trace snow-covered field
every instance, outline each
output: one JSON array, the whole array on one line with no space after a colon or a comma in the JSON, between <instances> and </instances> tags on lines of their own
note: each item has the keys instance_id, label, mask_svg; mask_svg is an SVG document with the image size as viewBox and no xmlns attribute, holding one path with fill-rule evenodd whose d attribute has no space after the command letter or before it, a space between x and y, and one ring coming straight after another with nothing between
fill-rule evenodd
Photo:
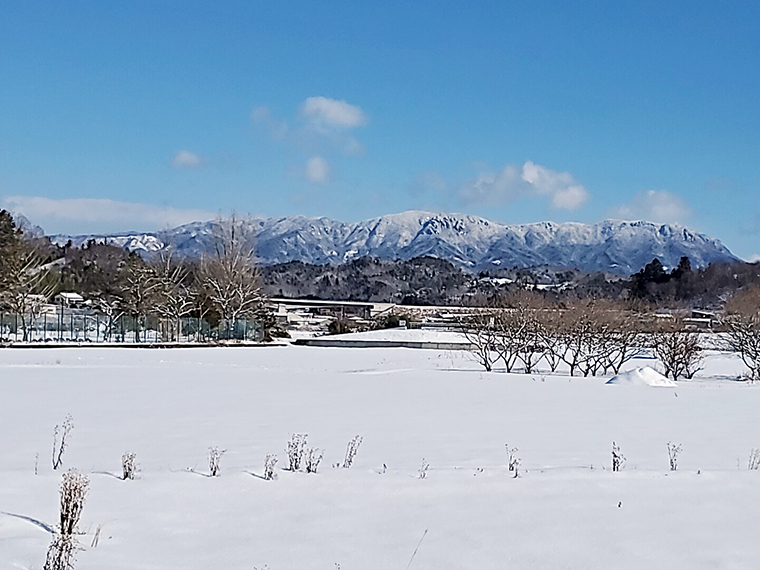
<instances>
[{"instance_id":1,"label":"snow-covered field","mask_svg":"<svg viewBox=\"0 0 760 570\"><path fill-rule=\"evenodd\" d=\"M760 387L732 381L742 370L735 357L713 353L697 380L668 387L605 384L608 378L570 378L564 375L483 373L467 353L404 349L351 349L285 346L274 347L147 350L108 348L0 350L0 569L41 569L51 536L43 527L56 523L61 472L51 470L52 429L71 413L75 422L62 468L77 467L91 478L82 520L77 569L206 569L333 570L557 568L673 569L752 568L760 566L760 471L746 470L750 450L760 446ZM326 450L318 474L288 473L285 446L292 433L308 433L309 445ZM142 469L137 481L120 481L121 455L134 450ZM332 466L343 461L347 442L358 433L365 438L350 470ZM212 445L224 450L221 477L208 477L207 453ZM278 454L278 481L260 479L266 454ZM519 478L510 476L504 444L519 448ZM612 440L628 459L622 472L610 472ZM683 444L676 471L669 471L666 443ZM424 479L418 477L423 458L430 466ZM656 364L642 359L626 369ZM99 545L90 546L100 525Z\"/></svg>"}]
</instances>

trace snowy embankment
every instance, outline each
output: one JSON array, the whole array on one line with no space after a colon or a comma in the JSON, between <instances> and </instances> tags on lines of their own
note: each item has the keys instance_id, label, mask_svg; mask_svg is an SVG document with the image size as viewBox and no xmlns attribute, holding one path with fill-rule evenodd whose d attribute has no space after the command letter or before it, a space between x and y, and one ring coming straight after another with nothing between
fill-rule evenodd
<instances>
[{"instance_id":1,"label":"snowy embankment","mask_svg":"<svg viewBox=\"0 0 760 570\"><path fill-rule=\"evenodd\" d=\"M610 379L606 384L609 384L669 387L676 387L677 383L648 366L644 366L627 371L617 375Z\"/></svg>"},{"instance_id":2,"label":"snowy embankment","mask_svg":"<svg viewBox=\"0 0 760 570\"><path fill-rule=\"evenodd\" d=\"M51 536L43 527L56 523L61 472L51 470L52 429L70 413L75 419L63 468L76 467L89 475L91 486L83 514L77 570L252 568L275 570L341 570L493 568L752 568L760 557L760 471L746 470L750 449L760 446L760 388L726 380L741 373L735 358L712 352L697 380L666 390L642 386L606 386L607 378L577 378L539 373L532 375L481 372L468 353L401 349L345 349L290 347L242 349L125 350L117 349L0 350L0 569L41 568ZM318 474L288 473L285 446L292 433L308 433L309 446L326 450ZM142 469L137 481L119 481L121 455L133 450ZM223 449L220 478L207 477L207 452L213 445ZM348 441L359 433L364 439L351 469L340 468ZM261 480L265 455L278 453L278 481ZM622 472L609 471L613 439L628 459ZM666 442L682 444L677 471L669 471ZM518 448L519 478L511 477L504 444ZM423 458L430 466L423 480L419 476ZM639 360L627 369L653 364L652 360ZM97 547L91 547L98 526L102 528Z\"/></svg>"}]
</instances>

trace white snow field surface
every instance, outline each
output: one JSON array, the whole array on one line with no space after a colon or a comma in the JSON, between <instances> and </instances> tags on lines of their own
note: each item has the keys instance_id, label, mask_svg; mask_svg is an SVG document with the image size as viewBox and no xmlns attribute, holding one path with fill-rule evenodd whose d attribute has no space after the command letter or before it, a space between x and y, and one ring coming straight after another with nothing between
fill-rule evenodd
<instances>
[{"instance_id":1,"label":"white snow field surface","mask_svg":"<svg viewBox=\"0 0 760 570\"><path fill-rule=\"evenodd\" d=\"M608 380L606 384L632 385L643 386L670 387L676 387L677 383L648 366L639 367L617 375Z\"/></svg>"},{"instance_id":2,"label":"white snow field surface","mask_svg":"<svg viewBox=\"0 0 760 570\"><path fill-rule=\"evenodd\" d=\"M746 469L749 453L760 444L760 387L733 381L742 371L736 357L711 352L701 375L670 390L604 385L610 377L582 378L544 372L531 375L481 371L468 353L405 349L356 349L286 346L158 350L108 348L0 349L0 569L41 569L57 518L62 471L74 467L89 475L90 487L80 524L77 570L207 569L332 570L411 569L737 569L756 568L760 559L760 471ZM309 445L325 450L318 473L287 472L286 443L293 433L307 433ZM71 413L74 422L60 471L51 470L52 429ZM122 453L135 451L141 470L136 481L120 481ZM208 448L224 449L220 477L208 477ZM351 468L341 468L348 441L358 434L364 438ZM277 481L262 480L264 458L278 454ZM508 471L505 444L518 449L519 478ZM613 440L627 459L621 472L610 471ZM667 443L682 444L677 471L669 471ZM657 364L643 358L627 369ZM431 466L420 479L422 459Z\"/></svg>"}]
</instances>

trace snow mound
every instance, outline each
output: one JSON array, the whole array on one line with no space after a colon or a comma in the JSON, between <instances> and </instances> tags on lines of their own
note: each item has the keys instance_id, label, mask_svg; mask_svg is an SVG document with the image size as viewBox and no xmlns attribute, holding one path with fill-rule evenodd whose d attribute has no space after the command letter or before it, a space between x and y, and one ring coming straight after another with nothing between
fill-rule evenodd
<instances>
[{"instance_id":1,"label":"snow mound","mask_svg":"<svg viewBox=\"0 0 760 570\"><path fill-rule=\"evenodd\" d=\"M649 367L641 367L622 373L610 379L606 384L633 385L667 387L674 387L678 385L675 382L667 378L655 370Z\"/></svg>"}]
</instances>

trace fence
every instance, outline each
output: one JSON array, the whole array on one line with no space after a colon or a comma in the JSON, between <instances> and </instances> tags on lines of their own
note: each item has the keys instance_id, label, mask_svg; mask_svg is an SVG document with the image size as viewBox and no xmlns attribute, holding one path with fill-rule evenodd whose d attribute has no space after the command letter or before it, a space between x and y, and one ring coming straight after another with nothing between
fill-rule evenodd
<instances>
[{"instance_id":1,"label":"fence","mask_svg":"<svg viewBox=\"0 0 760 570\"><path fill-rule=\"evenodd\" d=\"M23 315L12 313L0 312L0 340L6 342L81 342L104 343L204 343L226 340L260 341L264 337L260 321L242 319L231 321L222 321L213 327L206 319L188 317L173 319L150 316L138 319L125 315L115 317L90 311L77 309L67 309L56 313L30 314Z\"/></svg>"}]
</instances>

